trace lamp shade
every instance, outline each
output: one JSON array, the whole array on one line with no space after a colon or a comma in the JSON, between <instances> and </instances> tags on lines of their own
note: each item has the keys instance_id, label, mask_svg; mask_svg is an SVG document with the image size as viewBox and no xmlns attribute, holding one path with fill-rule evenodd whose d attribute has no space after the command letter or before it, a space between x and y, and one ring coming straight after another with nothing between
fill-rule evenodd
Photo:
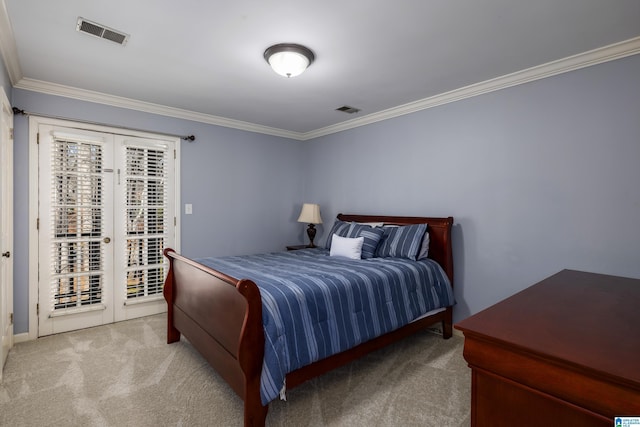
<instances>
[{"instance_id":1,"label":"lamp shade","mask_svg":"<svg viewBox=\"0 0 640 427\"><path fill-rule=\"evenodd\" d=\"M321 224L322 220L320 214L320 208L318 204L304 203L302 207L300 215L298 219L298 222L306 223L311 224Z\"/></svg>"},{"instance_id":2,"label":"lamp shade","mask_svg":"<svg viewBox=\"0 0 640 427\"><path fill-rule=\"evenodd\" d=\"M270 65L277 74L287 77L293 77L302 73L315 59L313 52L307 48L303 46L295 44L277 44L266 49L264 53L264 58Z\"/></svg>"}]
</instances>

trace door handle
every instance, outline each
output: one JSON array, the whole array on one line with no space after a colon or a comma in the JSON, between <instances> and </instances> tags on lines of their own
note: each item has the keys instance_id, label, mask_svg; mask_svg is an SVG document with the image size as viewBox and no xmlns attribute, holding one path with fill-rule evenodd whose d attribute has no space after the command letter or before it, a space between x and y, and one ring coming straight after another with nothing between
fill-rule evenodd
<instances>
[{"instance_id":1,"label":"door handle","mask_svg":"<svg viewBox=\"0 0 640 427\"><path fill-rule=\"evenodd\" d=\"M109 237L105 237L103 240L103 242L107 244L110 243L111 239Z\"/></svg>"},{"instance_id":2,"label":"door handle","mask_svg":"<svg viewBox=\"0 0 640 427\"><path fill-rule=\"evenodd\" d=\"M4 257L9 258L11 254L10 255L10 251L5 251L7 252L2 253L2 257Z\"/></svg>"}]
</instances>

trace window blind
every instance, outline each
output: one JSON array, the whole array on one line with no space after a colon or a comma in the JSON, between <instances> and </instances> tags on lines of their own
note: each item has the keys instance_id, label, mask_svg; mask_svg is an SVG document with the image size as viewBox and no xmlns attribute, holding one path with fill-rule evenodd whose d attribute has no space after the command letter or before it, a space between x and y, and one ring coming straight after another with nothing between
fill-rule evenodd
<instances>
[{"instance_id":1,"label":"window blind","mask_svg":"<svg viewBox=\"0 0 640 427\"><path fill-rule=\"evenodd\" d=\"M161 294L167 265L162 253L169 230L168 218L166 214L168 202L167 178L168 150L163 146L146 147L140 146L126 146L126 165L124 175L124 180L126 187L126 233L127 237L126 248L127 253L126 280L127 300Z\"/></svg>"},{"instance_id":2,"label":"window blind","mask_svg":"<svg viewBox=\"0 0 640 427\"><path fill-rule=\"evenodd\" d=\"M50 300L54 311L102 304L103 256L101 241L102 236L104 212L102 188L103 182L102 168L103 158L103 148L101 144L68 139L56 136L51 146L52 151L51 208L52 231L51 250L52 270Z\"/></svg>"}]
</instances>

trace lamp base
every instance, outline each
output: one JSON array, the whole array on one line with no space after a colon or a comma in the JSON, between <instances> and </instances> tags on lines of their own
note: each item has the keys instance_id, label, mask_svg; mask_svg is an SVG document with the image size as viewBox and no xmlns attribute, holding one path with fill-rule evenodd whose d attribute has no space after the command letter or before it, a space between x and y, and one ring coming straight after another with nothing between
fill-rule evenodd
<instances>
[{"instance_id":1,"label":"lamp base","mask_svg":"<svg viewBox=\"0 0 640 427\"><path fill-rule=\"evenodd\" d=\"M307 246L310 248L315 248L316 246L313 241L316 235L316 231L315 226L314 224L309 224L307 229L307 233L310 241L310 244Z\"/></svg>"}]
</instances>

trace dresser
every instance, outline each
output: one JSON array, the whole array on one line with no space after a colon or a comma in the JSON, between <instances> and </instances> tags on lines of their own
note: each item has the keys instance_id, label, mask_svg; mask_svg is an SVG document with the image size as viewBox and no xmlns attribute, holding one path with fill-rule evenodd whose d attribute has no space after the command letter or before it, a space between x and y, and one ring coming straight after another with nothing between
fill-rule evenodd
<instances>
[{"instance_id":1,"label":"dresser","mask_svg":"<svg viewBox=\"0 0 640 427\"><path fill-rule=\"evenodd\" d=\"M465 335L464 356L472 371L472 426L484 427L517 426L613 426L614 416L640 416L640 280L569 270L564 270L454 325Z\"/></svg>"}]
</instances>

